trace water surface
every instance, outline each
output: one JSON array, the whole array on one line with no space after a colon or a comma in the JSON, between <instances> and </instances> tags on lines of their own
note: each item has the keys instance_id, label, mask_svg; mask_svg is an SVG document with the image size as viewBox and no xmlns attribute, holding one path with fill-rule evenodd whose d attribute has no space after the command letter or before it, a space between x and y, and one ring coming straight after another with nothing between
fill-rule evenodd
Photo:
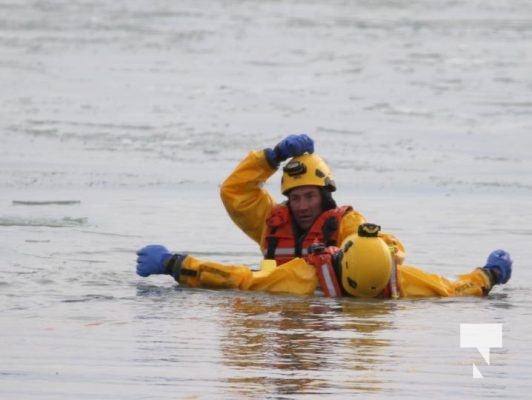
<instances>
[{"instance_id":1,"label":"water surface","mask_svg":"<svg viewBox=\"0 0 532 400\"><path fill-rule=\"evenodd\" d=\"M523 0L495 1L265 1L11 1L0 1L0 140L0 312L0 395L10 399L183 399L432 398L527 398L531 360L530 324L532 211L532 159L530 155L532 120L532 5ZM369 219L398 236L406 245L409 263L449 278L483 264L490 251L501 246L512 253L515 267L511 282L483 298L368 301L182 288L165 275L142 279L134 274L136 248L155 242L207 259L256 266L260 256L257 247L230 222L219 199L218 186L249 149L273 146L288 133L307 132L315 139L317 152L329 162L339 187L336 198L340 204L352 204ZM489 366L476 349L460 349L460 323L503 323L503 348L492 349ZM281 200L278 173L266 186ZM471 377L474 362L485 379Z\"/></svg>"}]
</instances>

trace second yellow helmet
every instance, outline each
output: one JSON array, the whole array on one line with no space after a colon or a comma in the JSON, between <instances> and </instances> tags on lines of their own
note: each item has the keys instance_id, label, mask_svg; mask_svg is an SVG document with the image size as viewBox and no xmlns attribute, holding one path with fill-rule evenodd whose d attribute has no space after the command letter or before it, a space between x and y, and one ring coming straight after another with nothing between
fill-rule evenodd
<instances>
[{"instance_id":1,"label":"second yellow helmet","mask_svg":"<svg viewBox=\"0 0 532 400\"><path fill-rule=\"evenodd\" d=\"M393 263L392 255L389 247L378 235L380 228L378 225L370 224L362 224L359 228L358 234L349 235L341 244L342 257L340 261L340 273L339 280L343 288L349 295L357 297L369 298L378 296L385 288L390 280Z\"/></svg>"}]
</instances>

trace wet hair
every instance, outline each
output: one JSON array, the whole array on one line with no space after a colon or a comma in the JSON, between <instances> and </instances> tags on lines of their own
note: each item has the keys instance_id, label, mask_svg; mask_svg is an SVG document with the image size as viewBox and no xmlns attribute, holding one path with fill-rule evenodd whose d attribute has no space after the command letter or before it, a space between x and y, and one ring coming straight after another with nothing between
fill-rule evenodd
<instances>
[{"instance_id":1,"label":"wet hair","mask_svg":"<svg viewBox=\"0 0 532 400\"><path fill-rule=\"evenodd\" d=\"M323 187L321 188L322 200L322 211L326 211L332 209L337 208L337 205L335 200L333 199L331 190L327 187Z\"/></svg>"}]
</instances>

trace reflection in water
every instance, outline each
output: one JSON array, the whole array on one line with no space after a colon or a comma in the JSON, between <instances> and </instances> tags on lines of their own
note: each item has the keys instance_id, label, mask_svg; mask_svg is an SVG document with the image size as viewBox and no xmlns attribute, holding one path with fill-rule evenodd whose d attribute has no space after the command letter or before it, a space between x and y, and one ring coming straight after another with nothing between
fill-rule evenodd
<instances>
[{"instance_id":1,"label":"reflection in water","mask_svg":"<svg viewBox=\"0 0 532 400\"><path fill-rule=\"evenodd\" d=\"M231 388L240 395L275 394L338 394L356 391L380 391L381 385L377 375L384 358L383 353L389 341L379 336L380 331L391 329L393 324L389 317L393 303L378 301L361 302L352 299L296 298L279 296L265 297L241 297L234 299L229 306L232 317L225 326L225 337L221 342L223 358L222 362L234 371L234 375L228 379Z\"/></svg>"}]
</instances>

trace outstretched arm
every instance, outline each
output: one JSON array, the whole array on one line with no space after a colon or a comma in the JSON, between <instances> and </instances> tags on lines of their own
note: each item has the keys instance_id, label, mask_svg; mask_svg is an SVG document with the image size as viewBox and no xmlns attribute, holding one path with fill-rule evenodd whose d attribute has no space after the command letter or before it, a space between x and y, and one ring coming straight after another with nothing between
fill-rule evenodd
<instances>
[{"instance_id":1,"label":"outstretched arm","mask_svg":"<svg viewBox=\"0 0 532 400\"><path fill-rule=\"evenodd\" d=\"M484 267L475 269L469 273L460 275L457 280L453 281L437 274L432 274L415 267L402 265L398 266L398 280L401 297L427 297L438 296L442 297L463 296L482 296L488 294L495 284L504 284L510 279L512 270L512 260L509 253L503 250L495 250L490 254Z\"/></svg>"},{"instance_id":2,"label":"outstretched arm","mask_svg":"<svg viewBox=\"0 0 532 400\"><path fill-rule=\"evenodd\" d=\"M313 293L317 286L318 282L314 267L306 263L304 259L296 258L287 263L269 270L252 271L249 267L241 265L232 265L202 260L189 255L179 254L172 254L162 245L148 245L138 251L137 266L137 274L144 277L154 274L164 274L172 276L177 282L185 286L219 289L234 289L260 291L275 293L283 293L309 295Z\"/></svg>"}]
</instances>

